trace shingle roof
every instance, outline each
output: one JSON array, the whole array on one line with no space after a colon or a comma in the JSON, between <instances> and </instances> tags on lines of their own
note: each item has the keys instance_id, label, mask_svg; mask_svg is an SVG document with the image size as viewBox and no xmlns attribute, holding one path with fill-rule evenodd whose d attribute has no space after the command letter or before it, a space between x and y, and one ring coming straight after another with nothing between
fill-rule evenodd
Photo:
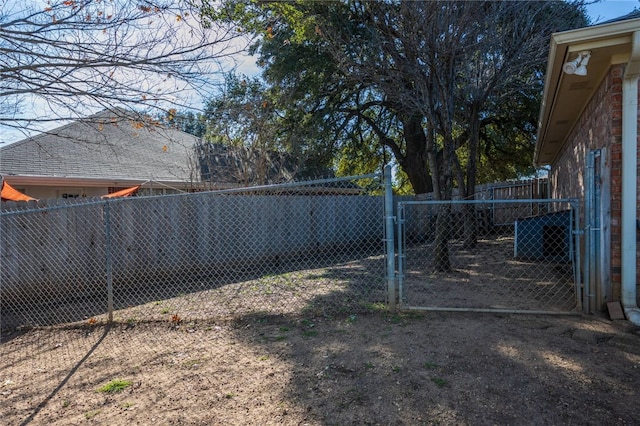
<instances>
[{"instance_id":1,"label":"shingle roof","mask_svg":"<svg viewBox=\"0 0 640 426\"><path fill-rule=\"evenodd\" d=\"M120 110L106 110L97 114L50 131L0 148L0 174L7 175L64 177L76 178L150 180L172 182L200 181L198 171L194 164L194 151L198 138L180 131L155 125L145 124L143 120Z\"/></svg>"},{"instance_id":2,"label":"shingle roof","mask_svg":"<svg viewBox=\"0 0 640 426\"><path fill-rule=\"evenodd\" d=\"M625 15L618 17L602 22L600 22L593 25L600 25L612 23L627 20L633 19L640 18L640 10L633 8L635 9L631 12Z\"/></svg>"}]
</instances>

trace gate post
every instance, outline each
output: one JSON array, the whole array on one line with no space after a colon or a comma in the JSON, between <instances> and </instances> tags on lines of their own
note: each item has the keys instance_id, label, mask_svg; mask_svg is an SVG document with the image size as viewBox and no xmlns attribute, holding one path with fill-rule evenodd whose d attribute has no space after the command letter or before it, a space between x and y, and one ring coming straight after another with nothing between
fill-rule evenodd
<instances>
[{"instance_id":1,"label":"gate post","mask_svg":"<svg viewBox=\"0 0 640 426\"><path fill-rule=\"evenodd\" d=\"M584 281L583 288L583 313L587 314L594 313L595 307L594 289L592 287L593 283L592 279L594 276L595 252L594 241L592 232L595 227L594 197L595 181L594 171L595 161L595 154L593 150L587 154L585 171L584 208L584 227L585 231L584 236L584 248L585 252L584 261L584 270L583 277Z\"/></svg>"},{"instance_id":2,"label":"gate post","mask_svg":"<svg viewBox=\"0 0 640 426\"><path fill-rule=\"evenodd\" d=\"M391 165L386 165L384 169L384 180L385 192L384 205L385 227L386 255L386 276L389 308L392 312L396 310L395 266L395 247L394 226L393 205L393 195L391 175Z\"/></svg>"}]
</instances>

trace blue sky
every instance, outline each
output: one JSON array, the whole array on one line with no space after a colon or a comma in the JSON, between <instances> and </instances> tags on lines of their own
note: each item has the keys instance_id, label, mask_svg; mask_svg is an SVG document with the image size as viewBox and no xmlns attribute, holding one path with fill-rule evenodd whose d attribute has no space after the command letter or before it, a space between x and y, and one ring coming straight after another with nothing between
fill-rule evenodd
<instances>
[{"instance_id":1,"label":"blue sky","mask_svg":"<svg viewBox=\"0 0 640 426\"><path fill-rule=\"evenodd\" d=\"M640 8L640 0L604 0L587 7L587 12L594 24L625 15L631 12L635 8Z\"/></svg>"}]
</instances>

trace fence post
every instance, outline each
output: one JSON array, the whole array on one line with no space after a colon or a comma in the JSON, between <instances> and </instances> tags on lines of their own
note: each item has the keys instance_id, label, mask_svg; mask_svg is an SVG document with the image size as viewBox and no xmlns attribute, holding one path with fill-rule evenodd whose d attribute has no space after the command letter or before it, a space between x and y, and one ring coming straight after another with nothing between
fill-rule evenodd
<instances>
[{"instance_id":1,"label":"fence post","mask_svg":"<svg viewBox=\"0 0 640 426\"><path fill-rule=\"evenodd\" d=\"M385 221L386 256L386 274L389 308L392 312L396 310L395 266L395 248L394 227L393 204L393 196L391 176L391 165L386 165L384 169L385 203L384 209Z\"/></svg>"},{"instance_id":2,"label":"fence post","mask_svg":"<svg viewBox=\"0 0 640 426\"><path fill-rule=\"evenodd\" d=\"M592 231L591 229L594 225L594 207L593 203L594 197L593 190L595 186L594 179L594 159L595 161L594 151L590 151L587 155L586 162L584 183L584 218L585 222L584 229L584 248L585 252L584 261L583 307L583 313L588 314L593 313L592 305L593 295L593 289L591 288L592 268L595 252L593 246Z\"/></svg>"},{"instance_id":3,"label":"fence post","mask_svg":"<svg viewBox=\"0 0 640 426\"><path fill-rule=\"evenodd\" d=\"M585 281L584 288L581 288L582 282L582 257L581 253L583 249L581 243L582 243L581 238L584 234L584 232L581 228L580 217L580 202L576 199L571 204L571 209L573 213L573 226L575 254L575 259L574 263L576 292L578 296L577 302L581 305L583 313L588 314L588 303L585 307L585 299L584 295L589 286L588 282ZM589 278L585 276L585 280Z\"/></svg>"},{"instance_id":4,"label":"fence post","mask_svg":"<svg viewBox=\"0 0 640 426\"><path fill-rule=\"evenodd\" d=\"M108 200L105 203L103 210L103 217L105 237L105 258L106 270L107 292L108 323L113 323L113 277L112 268L111 245L111 237L110 204Z\"/></svg>"}]
</instances>

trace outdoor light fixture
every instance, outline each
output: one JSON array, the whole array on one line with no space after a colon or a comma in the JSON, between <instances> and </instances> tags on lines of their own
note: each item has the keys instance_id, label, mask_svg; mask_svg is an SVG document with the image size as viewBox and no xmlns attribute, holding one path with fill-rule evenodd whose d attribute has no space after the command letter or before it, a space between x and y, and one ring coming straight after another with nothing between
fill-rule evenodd
<instances>
[{"instance_id":1,"label":"outdoor light fixture","mask_svg":"<svg viewBox=\"0 0 640 426\"><path fill-rule=\"evenodd\" d=\"M567 74L573 74L581 76L587 76L587 66L591 55L591 51L584 51L579 53L577 57L573 61L567 62L563 65L563 71Z\"/></svg>"}]
</instances>

